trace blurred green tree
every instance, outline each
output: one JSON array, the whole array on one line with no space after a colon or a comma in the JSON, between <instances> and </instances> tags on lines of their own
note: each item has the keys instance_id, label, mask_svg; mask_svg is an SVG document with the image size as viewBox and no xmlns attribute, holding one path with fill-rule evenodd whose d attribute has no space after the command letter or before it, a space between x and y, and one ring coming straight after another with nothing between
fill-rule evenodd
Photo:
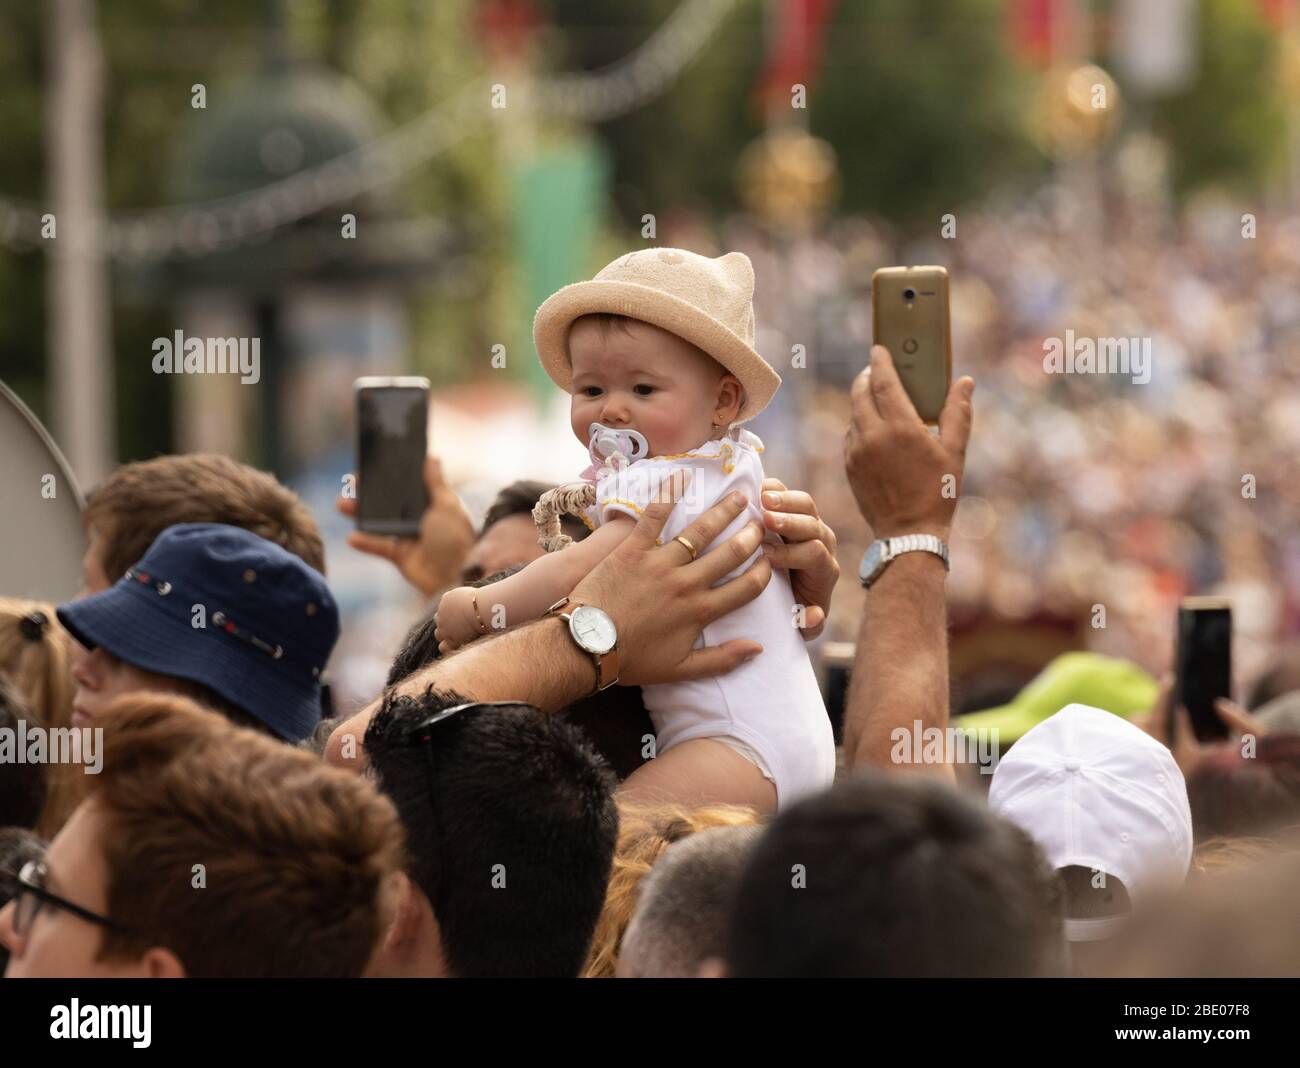
<instances>
[{"instance_id":1,"label":"blurred green tree","mask_svg":"<svg viewBox=\"0 0 1300 1068\"><path fill-rule=\"evenodd\" d=\"M110 214L166 204L168 164L186 123L194 120L190 87L202 82L210 98L257 68L263 53L269 7L264 0L226 0L218 7L200 0L139 0L131 4L99 3L98 21L104 58L105 206ZM436 4L414 4L400 0L307 0L284 6L292 51L301 58L329 63L359 82L396 126L457 92L479 70L471 23L473 0L441 0ZM489 324L509 307L508 290L481 282L498 278L504 256L502 215L505 196L492 139L475 130L450 151L401 179L400 194L412 214L469 219L484 238L475 285L457 292L419 293L410 299L415 366L443 381L465 374L467 352L487 353L496 337ZM44 202L45 114L48 69L45 16L41 5L8 4L0 8L0 122L7 133L0 141L0 195ZM168 302L132 285L115 269L112 297L119 450L122 460L152 455L171 448L171 384L150 371L151 340L174 330L174 311ZM0 373L46 422L51 416L46 368L45 261L40 251L16 252L0 244Z\"/></svg>"},{"instance_id":2,"label":"blurred green tree","mask_svg":"<svg viewBox=\"0 0 1300 1068\"><path fill-rule=\"evenodd\" d=\"M1158 101L1152 108L1152 128L1170 143L1172 176L1175 194L1182 195L1210 183L1220 183L1244 192L1259 194L1269 182L1279 176L1286 161L1287 136L1284 93L1279 76L1280 35L1263 21L1258 4L1226 0L1201 0L1197 33L1198 63L1196 79L1183 91Z\"/></svg>"},{"instance_id":3,"label":"blurred green tree","mask_svg":"<svg viewBox=\"0 0 1300 1068\"><path fill-rule=\"evenodd\" d=\"M455 287L413 293L408 303L413 348L411 369L428 375L436 383L446 383L491 373L491 346L511 339L510 249L505 219L510 199L497 137L490 126L470 129L445 152L405 175L398 185L401 203L412 215L437 217L468 226L473 231L472 268ZM437 3L411 3L407 0L331 0L325 3L293 5L296 36L304 50L327 61L358 81L396 128L453 97L487 73L474 24L475 0L441 0ZM511 354L506 373L513 376L519 355Z\"/></svg>"},{"instance_id":4,"label":"blurred green tree","mask_svg":"<svg viewBox=\"0 0 1300 1068\"><path fill-rule=\"evenodd\" d=\"M844 210L880 213L903 225L939 225L938 218L1007 184L1027 184L1044 175L1046 164L1026 138L1025 112L1034 88L1033 78L1008 53L1004 3L999 0L934 0L923 5L905 0L876 0L869 6L842 2L828 31L822 80L813 92L810 107L812 131L832 144L840 158Z\"/></svg>"},{"instance_id":5,"label":"blurred green tree","mask_svg":"<svg viewBox=\"0 0 1300 1068\"><path fill-rule=\"evenodd\" d=\"M841 0L827 29L820 70L807 92L810 129L833 145L841 164L843 210L882 213L901 223L929 222L1007 181L1042 173L1046 166L1025 137L1023 113L1033 81L1007 55L1003 0L875 0L869 5ZM739 153L765 126L753 93L767 50L762 2L741 0L709 45L659 101L600 125L615 160L615 207L619 223L630 233L639 231L641 215L687 205L724 213L739 207L734 168ZM558 39L551 64L586 69L599 68L632 51L678 6L680 0L643 0L611 6L586 0L555 0L551 5Z\"/></svg>"},{"instance_id":6,"label":"blurred green tree","mask_svg":"<svg viewBox=\"0 0 1300 1068\"><path fill-rule=\"evenodd\" d=\"M762 6L752 0L739 0L712 38L663 95L634 110L596 126L613 159L613 225L638 239L644 213L655 214L658 220L677 209L701 209L715 213L736 208L735 165L742 148L762 131L762 118L750 105L750 92L763 62ZM547 65L552 70L596 70L625 58L648 39L680 5L683 0L640 0L612 5L593 0L552 0L549 6L554 25L546 43Z\"/></svg>"},{"instance_id":7,"label":"blurred green tree","mask_svg":"<svg viewBox=\"0 0 1300 1068\"><path fill-rule=\"evenodd\" d=\"M819 73L809 86L809 128L836 148L842 179L841 211L879 213L907 226L935 226L939 217L998 189L1032 188L1050 166L1025 137L1025 116L1038 82L1007 53L1004 0L839 0L827 32ZM713 220L739 208L734 169L741 150L764 129L753 91L767 48L763 0L738 0L718 31L664 94L595 127L613 164L613 199L605 224L609 249L640 240L641 216L689 208ZM191 111L190 86L203 82L210 94L255 68L264 45L266 0L137 0L130 4L101 2L98 9L105 60L105 202L112 213L164 203L167 162ZM402 204L414 215L451 217L474 226L476 269L459 289L418 292L410 298L414 366L442 383L486 372L491 345L516 335L508 160L497 125L479 123L445 153L399 180ZM1251 2L1204 0L1200 9L1198 78L1186 90L1137 113L1171 143L1174 181L1180 193L1214 181L1260 190L1285 163L1285 104L1278 74L1278 39ZM476 0L303 0L283 6L297 54L332 65L360 83L394 125L401 125L490 72L475 26ZM0 195L43 201L47 56L43 5L0 5ZM174 328L172 309L152 294L129 292L115 272L113 321L120 449L124 459L148 455L171 447L169 384L149 372L150 341ZM684 0L537 0L549 23L538 44L545 71L595 70L626 57L655 32ZM0 246L0 373L48 421L43 255ZM536 137L566 136L563 124L542 122Z\"/></svg>"}]
</instances>

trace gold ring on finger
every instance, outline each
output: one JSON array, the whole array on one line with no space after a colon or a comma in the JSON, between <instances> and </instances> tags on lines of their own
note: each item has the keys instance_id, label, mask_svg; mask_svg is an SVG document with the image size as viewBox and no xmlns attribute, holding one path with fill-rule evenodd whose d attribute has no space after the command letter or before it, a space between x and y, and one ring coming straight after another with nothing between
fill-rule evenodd
<instances>
[{"instance_id":1,"label":"gold ring on finger","mask_svg":"<svg viewBox=\"0 0 1300 1068\"><path fill-rule=\"evenodd\" d=\"M687 549L690 554L692 562L696 559L698 552L697 548L683 535L678 535L673 540L679 542Z\"/></svg>"}]
</instances>

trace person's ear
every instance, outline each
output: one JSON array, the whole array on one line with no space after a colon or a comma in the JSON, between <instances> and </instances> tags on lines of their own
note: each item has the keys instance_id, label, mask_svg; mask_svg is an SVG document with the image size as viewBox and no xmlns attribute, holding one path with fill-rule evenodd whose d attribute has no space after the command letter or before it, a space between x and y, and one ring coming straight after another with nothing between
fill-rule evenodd
<instances>
[{"instance_id":1,"label":"person's ear","mask_svg":"<svg viewBox=\"0 0 1300 1068\"><path fill-rule=\"evenodd\" d=\"M19 950L23 940L15 931L13 922L17 907L15 902L11 901L6 905L0 908L0 945L10 953L11 957L20 955Z\"/></svg>"},{"instance_id":2,"label":"person's ear","mask_svg":"<svg viewBox=\"0 0 1300 1068\"><path fill-rule=\"evenodd\" d=\"M720 957L708 957L701 963L697 977L703 979L723 979L730 977L725 963Z\"/></svg>"},{"instance_id":3,"label":"person's ear","mask_svg":"<svg viewBox=\"0 0 1300 1068\"><path fill-rule=\"evenodd\" d=\"M737 377L727 372L720 380L713 418L715 424L725 427L733 423L738 416L743 403L743 388Z\"/></svg>"},{"instance_id":4,"label":"person's ear","mask_svg":"<svg viewBox=\"0 0 1300 1068\"><path fill-rule=\"evenodd\" d=\"M171 950L159 947L148 949L141 959L144 974L150 979L182 979L186 977L186 972L183 964Z\"/></svg>"},{"instance_id":5,"label":"person's ear","mask_svg":"<svg viewBox=\"0 0 1300 1068\"><path fill-rule=\"evenodd\" d=\"M394 917L386 935L366 971L367 976L419 975L429 977L451 975L443 950L440 926L427 897L416 883L402 872L399 900Z\"/></svg>"},{"instance_id":6,"label":"person's ear","mask_svg":"<svg viewBox=\"0 0 1300 1068\"><path fill-rule=\"evenodd\" d=\"M431 909L427 909L427 901L406 873L399 873L400 887L398 899L399 903L393 921L390 937L391 942L399 944L413 940L418 937L423 919L423 912L428 911L431 919Z\"/></svg>"},{"instance_id":7,"label":"person's ear","mask_svg":"<svg viewBox=\"0 0 1300 1068\"><path fill-rule=\"evenodd\" d=\"M394 876L391 891L393 897L390 914L387 922L363 974L367 977L385 977L394 961L400 959L406 947L414 943L418 936L420 921L415 899L415 891L412 883L405 873L397 872Z\"/></svg>"}]
</instances>

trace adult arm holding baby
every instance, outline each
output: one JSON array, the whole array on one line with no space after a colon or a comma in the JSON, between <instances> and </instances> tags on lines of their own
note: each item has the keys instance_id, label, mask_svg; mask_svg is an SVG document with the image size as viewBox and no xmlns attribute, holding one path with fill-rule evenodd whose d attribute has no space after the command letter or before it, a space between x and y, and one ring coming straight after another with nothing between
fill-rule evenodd
<instances>
[{"instance_id":1,"label":"adult arm holding baby","mask_svg":"<svg viewBox=\"0 0 1300 1068\"><path fill-rule=\"evenodd\" d=\"M539 617L547 608L569 592L601 560L631 532L634 522L627 516L608 523L597 532L561 553L552 553L526 570L539 579L532 587L515 582L523 573L494 584L481 603L474 587L459 587L446 593L439 605L438 622L440 630L445 620L448 630L445 652L481 634L504 629L520 621ZM765 541L762 551L772 565L788 570L798 603L806 606L801 629L805 641L815 639L823 631L840 570L835 554L837 541L833 530L821 519L814 499L807 492L789 489L779 479L768 477L761 483L764 525L781 536L781 542ZM514 585L525 586L516 592Z\"/></svg>"},{"instance_id":2,"label":"adult arm holding baby","mask_svg":"<svg viewBox=\"0 0 1300 1068\"><path fill-rule=\"evenodd\" d=\"M649 506L628 537L573 590L574 597L604 610L615 621L620 638L622 683L636 685L691 679L726 673L763 650L758 641L730 641L718 646L694 648L703 626L759 596L772 576L771 566L762 556L740 575L717 586L716 582L755 553L763 533L750 523L707 555L690 562L678 544L658 545L656 541L674 507L671 499ZM482 701L515 700L554 712L591 692L593 678L591 660L575 645L562 621L553 617L526 624L483 641L476 641L404 680L396 691L415 694L431 686ZM327 761L357 768L365 759L358 743L379 704L377 700L334 730L325 751ZM708 546L744 511L747 502L733 495L706 511L685 532L697 545Z\"/></svg>"},{"instance_id":3,"label":"adult arm holding baby","mask_svg":"<svg viewBox=\"0 0 1300 1068\"><path fill-rule=\"evenodd\" d=\"M619 517L561 552L553 552L534 561L514 575L481 589L464 586L450 590L441 600L436 615L440 651L445 654L480 635L510 627L516 623L540 618L550 606L567 596L588 572L629 535L635 523L628 517Z\"/></svg>"}]
</instances>

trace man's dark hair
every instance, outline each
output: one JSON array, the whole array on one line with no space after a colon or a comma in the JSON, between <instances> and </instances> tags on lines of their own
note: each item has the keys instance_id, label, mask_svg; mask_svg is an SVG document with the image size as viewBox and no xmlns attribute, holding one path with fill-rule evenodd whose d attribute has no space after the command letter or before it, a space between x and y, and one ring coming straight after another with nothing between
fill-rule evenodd
<instances>
[{"instance_id":1,"label":"man's dark hair","mask_svg":"<svg viewBox=\"0 0 1300 1068\"><path fill-rule=\"evenodd\" d=\"M34 828L45 805L48 787L46 764L19 760L0 761L0 827ZM20 691L9 680L7 676L0 674L0 729L15 732L15 746L20 721L25 721L28 729L41 729L44 725L34 716Z\"/></svg>"},{"instance_id":2,"label":"man's dark hair","mask_svg":"<svg viewBox=\"0 0 1300 1068\"><path fill-rule=\"evenodd\" d=\"M521 480L510 484L500 491L487 511L481 530L484 533L498 522L509 517L522 514L531 517L533 509L542 495L555 487L549 483L533 480ZM576 542L588 536L589 528L576 516L564 515L560 520L563 533L567 534Z\"/></svg>"},{"instance_id":3,"label":"man's dark hair","mask_svg":"<svg viewBox=\"0 0 1300 1068\"><path fill-rule=\"evenodd\" d=\"M436 607L409 630L402 645L391 664L385 684L386 688L392 687L440 658L436 633Z\"/></svg>"},{"instance_id":4,"label":"man's dark hair","mask_svg":"<svg viewBox=\"0 0 1300 1068\"><path fill-rule=\"evenodd\" d=\"M576 701L561 712L563 718L583 731L591 745L610 765L620 782L645 762L645 738L654 736L654 728L644 704L640 686L615 686ZM391 688L439 658L435 610L413 626L391 665L385 686ZM475 588L483 588L523 570L523 565L517 565L467 584Z\"/></svg>"},{"instance_id":5,"label":"man's dark hair","mask_svg":"<svg viewBox=\"0 0 1300 1068\"><path fill-rule=\"evenodd\" d=\"M458 693L429 691L416 697L389 697L366 730L365 747L380 788L396 806L406 831L409 875L427 896L438 923L448 967L460 977L576 977L581 971L603 903L614 852L618 822L612 774L573 727L526 704L469 709L433 726L430 741L410 743L410 729L427 716L465 701Z\"/></svg>"},{"instance_id":6,"label":"man's dark hair","mask_svg":"<svg viewBox=\"0 0 1300 1068\"><path fill-rule=\"evenodd\" d=\"M27 862L41 860L49 844L28 830L17 827L0 827L0 909L4 909L17 891L16 876ZM0 944L0 975L7 966L10 951Z\"/></svg>"},{"instance_id":7,"label":"man's dark hair","mask_svg":"<svg viewBox=\"0 0 1300 1068\"><path fill-rule=\"evenodd\" d=\"M1063 973L1064 945L1059 884L1029 837L954 788L922 776L897 773L866 774L799 803L777 817L756 848L741 879L727 941L729 974L741 977L846 977L1035 976Z\"/></svg>"}]
</instances>

